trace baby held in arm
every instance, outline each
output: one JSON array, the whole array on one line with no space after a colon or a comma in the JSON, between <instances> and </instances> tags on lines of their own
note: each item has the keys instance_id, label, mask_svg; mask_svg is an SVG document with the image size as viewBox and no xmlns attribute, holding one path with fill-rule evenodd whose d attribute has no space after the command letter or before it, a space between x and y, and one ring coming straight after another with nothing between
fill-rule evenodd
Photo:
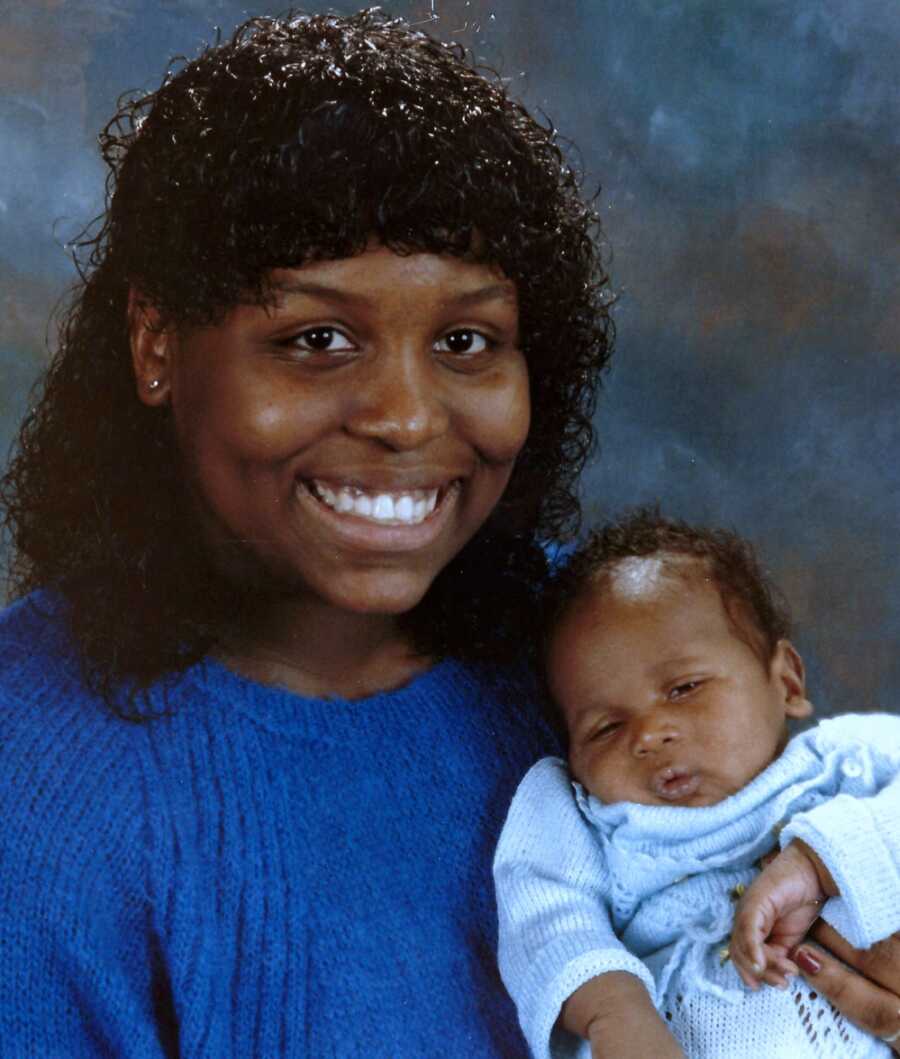
<instances>
[{"instance_id":1,"label":"baby held in arm","mask_svg":"<svg viewBox=\"0 0 900 1059\"><path fill-rule=\"evenodd\" d=\"M516 793L495 855L500 968L533 1054L541 1059L566 1056L715 1059L889 1056L888 1046L852 1026L797 976L792 951L820 915L857 948L866 948L900 928L896 901L900 848L895 824L900 808L900 717L869 713L828 719L789 740L788 721L809 718L802 659L790 641L788 616L746 542L729 532L691 527L645 508L593 535L560 574L549 604L545 654L546 683L568 733L568 762L548 757L531 768Z\"/></svg>"}]
</instances>

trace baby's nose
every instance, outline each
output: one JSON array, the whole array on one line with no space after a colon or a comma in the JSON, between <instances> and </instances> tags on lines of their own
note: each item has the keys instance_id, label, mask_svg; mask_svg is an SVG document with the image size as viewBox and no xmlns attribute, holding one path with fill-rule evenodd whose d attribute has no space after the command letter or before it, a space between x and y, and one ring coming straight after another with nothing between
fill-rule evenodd
<instances>
[{"instance_id":1,"label":"baby's nose","mask_svg":"<svg viewBox=\"0 0 900 1059\"><path fill-rule=\"evenodd\" d=\"M636 757L641 757L656 753L668 745L677 742L680 736L674 725L667 721L650 721L641 725L635 737L633 744L633 752Z\"/></svg>"}]
</instances>

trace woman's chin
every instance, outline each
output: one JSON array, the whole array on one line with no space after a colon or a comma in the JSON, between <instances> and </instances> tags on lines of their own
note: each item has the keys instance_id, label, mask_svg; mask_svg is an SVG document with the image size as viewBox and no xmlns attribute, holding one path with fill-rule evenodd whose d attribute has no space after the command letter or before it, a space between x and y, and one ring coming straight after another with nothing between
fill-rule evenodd
<instances>
[{"instance_id":1,"label":"woman's chin","mask_svg":"<svg viewBox=\"0 0 900 1059\"><path fill-rule=\"evenodd\" d=\"M246 568L241 572L243 576L235 577L233 568L230 572L232 581L247 590L252 590L266 610L266 599L276 610L287 604L293 609L307 611L319 620L328 614L352 616L397 617L414 609L426 595L434 579L432 570L388 569L297 570L284 563L266 563L258 560L250 577Z\"/></svg>"},{"instance_id":2,"label":"woman's chin","mask_svg":"<svg viewBox=\"0 0 900 1059\"><path fill-rule=\"evenodd\" d=\"M414 609L426 595L433 579L420 578L408 576L370 577L363 575L357 578L342 591L338 585L332 592L318 594L321 602L326 606L330 603L336 610L351 614L390 617L398 617Z\"/></svg>"}]
</instances>

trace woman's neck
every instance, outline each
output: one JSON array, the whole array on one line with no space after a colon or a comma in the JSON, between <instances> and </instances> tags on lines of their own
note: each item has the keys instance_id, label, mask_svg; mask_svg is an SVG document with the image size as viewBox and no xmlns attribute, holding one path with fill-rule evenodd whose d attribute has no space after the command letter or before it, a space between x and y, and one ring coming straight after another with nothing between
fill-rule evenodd
<instances>
[{"instance_id":1,"label":"woman's neck","mask_svg":"<svg viewBox=\"0 0 900 1059\"><path fill-rule=\"evenodd\" d=\"M432 660L415 652L407 635L401 631L396 616L347 613L318 602L289 600L276 602L248 628L236 629L220 646L215 654L227 665L253 680L281 686L306 697L355 699L400 687L432 665Z\"/></svg>"}]
</instances>

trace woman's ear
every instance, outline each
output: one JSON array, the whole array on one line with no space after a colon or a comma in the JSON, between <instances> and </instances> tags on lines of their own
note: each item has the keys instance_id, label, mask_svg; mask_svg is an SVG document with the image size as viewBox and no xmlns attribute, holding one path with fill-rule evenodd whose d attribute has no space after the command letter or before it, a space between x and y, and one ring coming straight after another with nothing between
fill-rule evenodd
<instances>
[{"instance_id":1,"label":"woman's ear","mask_svg":"<svg viewBox=\"0 0 900 1059\"><path fill-rule=\"evenodd\" d=\"M158 310L144 298L136 288L132 287L129 292L128 309L128 320L131 352L138 399L150 407L158 407L167 403L170 395L172 360L174 345L174 331L165 328Z\"/></svg>"},{"instance_id":2,"label":"woman's ear","mask_svg":"<svg viewBox=\"0 0 900 1059\"><path fill-rule=\"evenodd\" d=\"M778 641L770 666L772 679L776 681L783 697L786 716L796 719L808 718L813 712L813 706L806 697L805 680L805 668L801 657L790 641L783 639Z\"/></svg>"}]
</instances>

